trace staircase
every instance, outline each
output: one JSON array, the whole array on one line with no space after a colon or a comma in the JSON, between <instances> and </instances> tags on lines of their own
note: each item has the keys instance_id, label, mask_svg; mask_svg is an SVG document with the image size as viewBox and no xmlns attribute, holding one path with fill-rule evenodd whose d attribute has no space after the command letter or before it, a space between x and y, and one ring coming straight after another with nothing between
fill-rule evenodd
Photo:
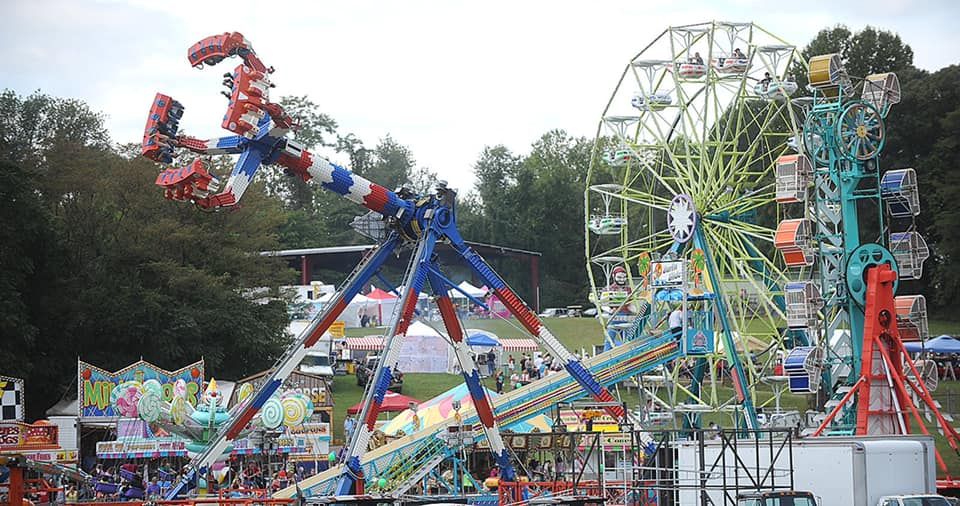
<instances>
[{"instance_id":1,"label":"staircase","mask_svg":"<svg viewBox=\"0 0 960 506\"><path fill-rule=\"evenodd\" d=\"M609 386L630 377L646 372L681 356L677 341L668 336L638 338L582 362L593 373L599 383ZM587 392L565 371L534 382L522 388L511 391L495 399L493 403L498 423L504 427L549 410L557 402L570 401L587 396ZM397 465L419 454L423 466L433 461L434 452L423 449L438 444L444 444L436 435L446 431L449 424L454 423L452 418L368 452L361 459L365 475L371 479L388 478L387 474L400 477L394 479L395 485L387 486L392 490L410 479L416 468L407 463L408 474L404 474ZM320 496L331 495L340 472L340 465L300 482L300 487L306 496ZM479 420L471 408L461 412L464 426L471 426ZM296 487L289 487L274 495L278 498L292 498L297 492ZM478 440L483 438L482 434L477 434Z\"/></svg>"}]
</instances>

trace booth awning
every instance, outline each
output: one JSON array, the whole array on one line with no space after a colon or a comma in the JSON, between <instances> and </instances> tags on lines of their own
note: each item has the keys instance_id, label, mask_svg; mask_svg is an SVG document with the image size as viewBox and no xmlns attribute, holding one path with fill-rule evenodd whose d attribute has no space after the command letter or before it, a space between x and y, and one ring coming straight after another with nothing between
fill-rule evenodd
<instances>
[{"instance_id":1,"label":"booth awning","mask_svg":"<svg viewBox=\"0 0 960 506\"><path fill-rule=\"evenodd\" d=\"M501 338L500 342L505 352L525 352L529 351L531 352L536 351L540 348L533 339L523 338L516 338L512 339L506 338Z\"/></svg>"},{"instance_id":2,"label":"booth awning","mask_svg":"<svg viewBox=\"0 0 960 506\"><path fill-rule=\"evenodd\" d=\"M364 337L350 337L346 338L346 343L345 348L349 350L362 351L379 351L383 349L384 345L382 336L366 336Z\"/></svg>"}]
</instances>

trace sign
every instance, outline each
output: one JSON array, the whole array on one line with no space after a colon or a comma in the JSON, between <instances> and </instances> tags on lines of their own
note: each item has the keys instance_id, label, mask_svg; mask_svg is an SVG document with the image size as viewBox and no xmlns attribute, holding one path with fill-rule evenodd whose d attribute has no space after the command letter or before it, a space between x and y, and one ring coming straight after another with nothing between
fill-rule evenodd
<instances>
[{"instance_id":1,"label":"sign","mask_svg":"<svg viewBox=\"0 0 960 506\"><path fill-rule=\"evenodd\" d=\"M19 453L28 459L35 462L54 463L73 463L77 462L77 450L58 450L54 451L41 451L25 452Z\"/></svg>"},{"instance_id":2,"label":"sign","mask_svg":"<svg viewBox=\"0 0 960 506\"><path fill-rule=\"evenodd\" d=\"M345 338L345 322L338 320L332 323L328 329L329 334L333 337L340 338Z\"/></svg>"},{"instance_id":3,"label":"sign","mask_svg":"<svg viewBox=\"0 0 960 506\"><path fill-rule=\"evenodd\" d=\"M46 423L38 424L27 424L19 422L1 422L0 427L0 450L7 451L35 449L59 449L58 432L58 426Z\"/></svg>"},{"instance_id":4,"label":"sign","mask_svg":"<svg viewBox=\"0 0 960 506\"><path fill-rule=\"evenodd\" d=\"M13 421L22 422L24 418L24 381L21 379L3 376L0 376L0 422L5 421Z\"/></svg>"},{"instance_id":5,"label":"sign","mask_svg":"<svg viewBox=\"0 0 960 506\"><path fill-rule=\"evenodd\" d=\"M145 361L141 360L116 372L109 372L78 360L78 415L81 419L88 418L114 418L118 417L111 402L111 394L116 386L124 382L134 380L141 382L152 379L159 381L163 390L163 399L168 402L173 398L174 385L178 379L183 379L187 385L187 400L195 406L202 391L204 376L204 361L202 360L175 371L167 371Z\"/></svg>"},{"instance_id":6,"label":"sign","mask_svg":"<svg viewBox=\"0 0 960 506\"><path fill-rule=\"evenodd\" d=\"M283 389L295 391L307 395L313 403L316 408L332 406L333 400L330 394L330 385L325 378L296 370L291 372L283 384ZM250 383L255 389L259 389L270 371L268 370L249 377L239 380L238 384ZM232 395L230 406L235 405L238 401L237 397L239 389L235 388Z\"/></svg>"},{"instance_id":7,"label":"sign","mask_svg":"<svg viewBox=\"0 0 960 506\"><path fill-rule=\"evenodd\" d=\"M134 440L110 441L101 441L96 444L96 453L99 458L134 458L170 456L186 456L185 441L177 439L155 439L151 440L133 439Z\"/></svg>"},{"instance_id":8,"label":"sign","mask_svg":"<svg viewBox=\"0 0 960 506\"><path fill-rule=\"evenodd\" d=\"M685 268L685 261L681 260L672 260L668 261L653 262L651 266L650 280L650 284L655 287L675 287L682 286L684 282Z\"/></svg>"}]
</instances>

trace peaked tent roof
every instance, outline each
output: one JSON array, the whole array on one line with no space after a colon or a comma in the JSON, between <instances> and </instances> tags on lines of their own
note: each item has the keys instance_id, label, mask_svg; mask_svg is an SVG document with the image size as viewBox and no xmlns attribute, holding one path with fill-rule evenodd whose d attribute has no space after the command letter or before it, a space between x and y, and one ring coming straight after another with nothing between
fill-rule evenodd
<instances>
[{"instance_id":1,"label":"peaked tent roof","mask_svg":"<svg viewBox=\"0 0 960 506\"><path fill-rule=\"evenodd\" d=\"M462 298L464 293L466 293L473 297L482 297L486 295L486 291L473 285L465 280L457 285L459 291L452 288L449 292L450 297Z\"/></svg>"},{"instance_id":2,"label":"peaked tent roof","mask_svg":"<svg viewBox=\"0 0 960 506\"><path fill-rule=\"evenodd\" d=\"M495 347L501 346L499 338L496 334L485 330L475 329L466 329L467 339L466 341L468 346Z\"/></svg>"},{"instance_id":3,"label":"peaked tent roof","mask_svg":"<svg viewBox=\"0 0 960 506\"><path fill-rule=\"evenodd\" d=\"M419 405L421 401L411 397L396 393L388 390L383 399L380 410L387 412L401 412L408 409L411 402ZM347 409L347 414L356 414L362 411L363 405L362 401Z\"/></svg>"},{"instance_id":4,"label":"peaked tent roof","mask_svg":"<svg viewBox=\"0 0 960 506\"><path fill-rule=\"evenodd\" d=\"M443 336L438 331L431 327L425 324L420 321L416 321L408 327L406 334L408 336Z\"/></svg>"},{"instance_id":5,"label":"peaked tent roof","mask_svg":"<svg viewBox=\"0 0 960 506\"><path fill-rule=\"evenodd\" d=\"M379 288L375 288L366 295L367 298L375 300L391 300L399 298L395 295Z\"/></svg>"}]
</instances>

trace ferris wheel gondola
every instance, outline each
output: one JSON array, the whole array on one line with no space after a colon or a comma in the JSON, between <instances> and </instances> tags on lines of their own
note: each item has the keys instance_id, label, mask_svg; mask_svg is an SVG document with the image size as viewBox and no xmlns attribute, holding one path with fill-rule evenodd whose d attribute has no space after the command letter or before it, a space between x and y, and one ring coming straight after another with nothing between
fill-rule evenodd
<instances>
[{"instance_id":1,"label":"ferris wheel gondola","mask_svg":"<svg viewBox=\"0 0 960 506\"><path fill-rule=\"evenodd\" d=\"M670 60L638 60L631 63L632 68L635 73L641 89L631 97L631 103L633 107L642 111L660 111L673 103L673 98L671 92L663 85L667 78L666 70L674 63Z\"/></svg>"},{"instance_id":2,"label":"ferris wheel gondola","mask_svg":"<svg viewBox=\"0 0 960 506\"><path fill-rule=\"evenodd\" d=\"M599 212L599 210L590 216L588 224L589 229L594 233L600 235L615 235L621 233L623 229L627 226L627 218L621 213L611 210L611 203L614 199L614 196L622 191L622 186L617 184L602 184L590 186L589 190L599 195L603 203L603 213Z\"/></svg>"}]
</instances>

